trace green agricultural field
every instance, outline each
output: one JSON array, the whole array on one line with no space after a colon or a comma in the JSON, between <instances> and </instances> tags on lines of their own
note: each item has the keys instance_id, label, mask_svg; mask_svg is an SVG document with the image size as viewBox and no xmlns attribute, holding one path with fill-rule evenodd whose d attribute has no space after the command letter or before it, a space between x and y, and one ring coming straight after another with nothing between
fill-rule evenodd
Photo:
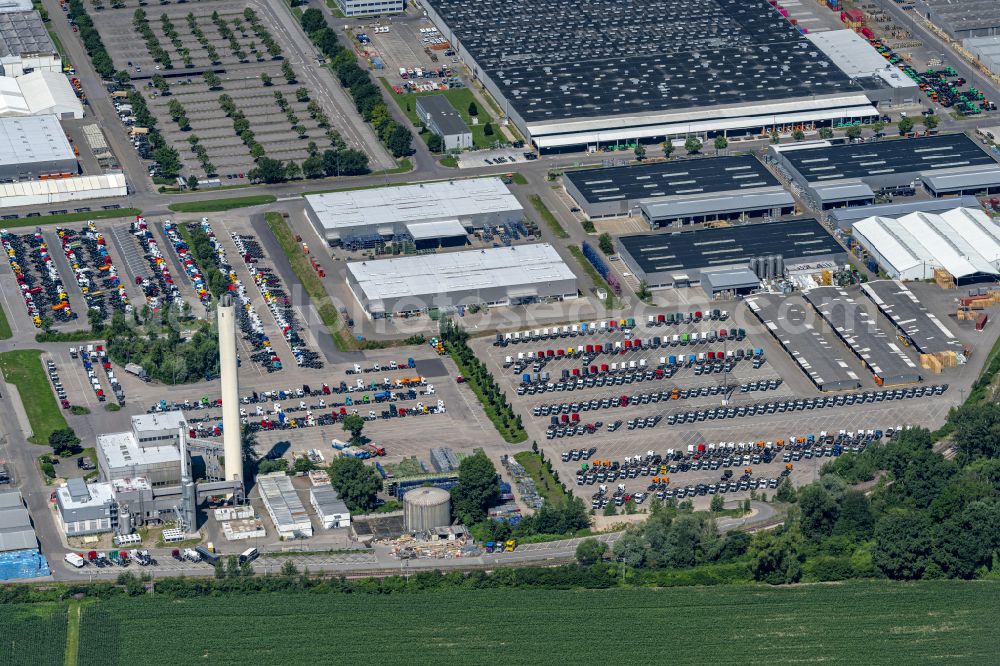
<instances>
[{"instance_id":1,"label":"green agricultural field","mask_svg":"<svg viewBox=\"0 0 1000 666\"><path fill-rule=\"evenodd\" d=\"M40 359L41 351L28 349L0 353L0 370L8 382L16 386L31 426L33 434L28 441L44 445L48 443L49 434L56 429L65 428L67 424L61 412Z\"/></svg>"},{"instance_id":2,"label":"green agricultural field","mask_svg":"<svg viewBox=\"0 0 1000 666\"><path fill-rule=\"evenodd\" d=\"M0 607L0 666L16 666L59 665L64 663L67 640L67 605L52 603L31 605L12 605Z\"/></svg>"},{"instance_id":3,"label":"green agricultural field","mask_svg":"<svg viewBox=\"0 0 1000 666\"><path fill-rule=\"evenodd\" d=\"M874 581L861 583L770 588L751 585L701 588L582 590L467 590L385 595L295 594L263 594L170 600L162 597L120 598L83 605L78 665L84 666L208 664L220 665L333 663L478 664L500 661L505 664L636 663L709 664L779 664L818 662L874 665L927 663L984 664L997 662L996 616L1000 608L1000 584L993 582L926 582L909 584Z\"/></svg>"}]
</instances>

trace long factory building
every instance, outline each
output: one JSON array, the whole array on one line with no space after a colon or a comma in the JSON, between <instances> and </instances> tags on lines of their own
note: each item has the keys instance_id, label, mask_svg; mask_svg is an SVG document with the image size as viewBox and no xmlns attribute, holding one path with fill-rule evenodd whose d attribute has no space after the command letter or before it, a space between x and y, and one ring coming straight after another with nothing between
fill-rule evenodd
<instances>
[{"instance_id":1,"label":"long factory building","mask_svg":"<svg viewBox=\"0 0 1000 666\"><path fill-rule=\"evenodd\" d=\"M827 210L841 207L866 206L874 203L877 193L910 193L922 188L935 197L1000 192L1000 164L965 134L957 133L914 138L855 143L834 143L824 140L801 143L769 146L767 156L807 193L815 207Z\"/></svg>"},{"instance_id":2,"label":"long factory building","mask_svg":"<svg viewBox=\"0 0 1000 666\"><path fill-rule=\"evenodd\" d=\"M768 223L670 233L654 233L620 236L615 243L622 260L639 280L644 280L651 289L688 287L700 285L710 294L725 292L743 293L758 287L762 279L779 278L790 265L826 262L843 263L848 255L843 247L814 219L792 219Z\"/></svg>"},{"instance_id":3,"label":"long factory building","mask_svg":"<svg viewBox=\"0 0 1000 666\"><path fill-rule=\"evenodd\" d=\"M779 217L794 212L795 204L792 197L762 163L750 155L654 162L633 166L566 171L563 180L567 191L590 218L632 215L640 215L651 228L715 220Z\"/></svg>"},{"instance_id":4,"label":"long factory building","mask_svg":"<svg viewBox=\"0 0 1000 666\"><path fill-rule=\"evenodd\" d=\"M603 0L587 4L568 4L551 0L529 0L513 5L497 0L430 0L421 4L432 21L526 139L544 152L658 141L671 137L764 134L771 129L862 122L879 117L865 90L864 79L849 76L766 0L650 0L641 5ZM872 84L880 88L892 83L881 81Z\"/></svg>"},{"instance_id":5,"label":"long factory building","mask_svg":"<svg viewBox=\"0 0 1000 666\"><path fill-rule=\"evenodd\" d=\"M306 215L320 237L332 246L367 247L374 243L403 238L414 241L418 245L465 245L468 231L490 226L520 223L524 218L524 209L500 178L473 178L466 179L308 195L304 198Z\"/></svg>"},{"instance_id":6,"label":"long factory building","mask_svg":"<svg viewBox=\"0 0 1000 666\"><path fill-rule=\"evenodd\" d=\"M552 245L536 244L421 255L351 263L347 264L347 283L368 315L377 318L398 314L425 312L431 309L452 309L473 304L495 306L521 305L550 300L568 300L578 297L577 278Z\"/></svg>"}]
</instances>

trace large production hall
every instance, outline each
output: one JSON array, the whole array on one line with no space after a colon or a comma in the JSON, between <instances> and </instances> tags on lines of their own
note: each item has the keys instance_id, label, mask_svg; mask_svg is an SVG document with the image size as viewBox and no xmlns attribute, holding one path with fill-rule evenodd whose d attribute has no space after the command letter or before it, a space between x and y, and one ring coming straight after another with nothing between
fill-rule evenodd
<instances>
[{"instance_id":1,"label":"large production hall","mask_svg":"<svg viewBox=\"0 0 1000 666\"><path fill-rule=\"evenodd\" d=\"M651 228L720 219L778 217L794 212L794 199L753 155L708 157L677 162L656 162L633 166L567 171L564 177L566 190L590 218L630 215L638 213Z\"/></svg>"},{"instance_id":2,"label":"large production hall","mask_svg":"<svg viewBox=\"0 0 1000 666\"><path fill-rule=\"evenodd\" d=\"M597 3L571 6L551 0L532 0L514 5L493 0L471 4L460 0L432 0L424 4L427 14L521 132L542 151L712 132L759 133L763 128L798 123L868 120L878 115L862 86L837 67L773 6L764 0L655 0L643 3Z\"/></svg>"}]
</instances>

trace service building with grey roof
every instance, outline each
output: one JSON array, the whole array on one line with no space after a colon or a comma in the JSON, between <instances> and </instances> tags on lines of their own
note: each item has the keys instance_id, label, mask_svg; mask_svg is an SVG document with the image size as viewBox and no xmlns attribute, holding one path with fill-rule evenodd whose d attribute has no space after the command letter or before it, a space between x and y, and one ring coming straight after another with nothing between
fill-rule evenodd
<instances>
[{"instance_id":1,"label":"service building with grey roof","mask_svg":"<svg viewBox=\"0 0 1000 666\"><path fill-rule=\"evenodd\" d=\"M449 151L456 150L465 150L473 147L472 132L459 113L444 95L426 95L416 97L415 111L417 115L424 123L431 132L442 137L445 149Z\"/></svg>"},{"instance_id":2,"label":"service building with grey roof","mask_svg":"<svg viewBox=\"0 0 1000 666\"><path fill-rule=\"evenodd\" d=\"M38 547L38 541L33 528L29 514L19 491L8 491L0 493L0 552L34 549Z\"/></svg>"},{"instance_id":3,"label":"service building with grey roof","mask_svg":"<svg viewBox=\"0 0 1000 666\"><path fill-rule=\"evenodd\" d=\"M1000 164L963 132L912 138L850 143L835 143L824 141L768 146L768 158L789 175L812 199L815 205L825 210L839 207L870 204L878 193L904 192L922 187L934 196L959 195L1000 190Z\"/></svg>"},{"instance_id":4,"label":"service building with grey roof","mask_svg":"<svg viewBox=\"0 0 1000 666\"><path fill-rule=\"evenodd\" d=\"M79 170L77 159L69 142L56 117L51 115L28 117L0 117L0 182L12 182L37 178L42 175L51 174L77 174Z\"/></svg>"},{"instance_id":5,"label":"service building with grey roof","mask_svg":"<svg viewBox=\"0 0 1000 666\"><path fill-rule=\"evenodd\" d=\"M415 238L426 229L445 237L464 234L466 229L481 229L486 225L497 226L524 220L523 206L498 177L486 177L334 192L305 196L305 213L319 236L331 245L349 245L360 239L391 239L403 233ZM429 223L449 223L438 227L413 227Z\"/></svg>"},{"instance_id":6,"label":"service building with grey roof","mask_svg":"<svg viewBox=\"0 0 1000 666\"><path fill-rule=\"evenodd\" d=\"M760 277L772 277L782 274L786 265L834 261L840 263L846 260L846 251L815 219L793 219L767 223L669 233L665 232L620 236L615 243L623 261L639 280L645 280L651 289L701 285L706 273L716 273L739 268L749 268Z\"/></svg>"},{"instance_id":7,"label":"service building with grey roof","mask_svg":"<svg viewBox=\"0 0 1000 666\"><path fill-rule=\"evenodd\" d=\"M820 391L854 390L860 387L859 377L846 358L846 350L829 328L799 294L784 296L773 294L759 294L747 298L745 302L750 310Z\"/></svg>"},{"instance_id":8,"label":"service building with grey roof","mask_svg":"<svg viewBox=\"0 0 1000 666\"><path fill-rule=\"evenodd\" d=\"M949 34L952 39L959 40L972 37L992 36L1000 34L1000 5L994 0L914 0L914 7L917 12Z\"/></svg>"},{"instance_id":9,"label":"service building with grey roof","mask_svg":"<svg viewBox=\"0 0 1000 666\"><path fill-rule=\"evenodd\" d=\"M543 243L413 256L349 263L347 267L347 284L368 315L377 319L392 314L424 312L433 308L446 309L472 305L506 306L527 304L555 299L564 301L578 296L576 277L552 245Z\"/></svg>"},{"instance_id":10,"label":"service building with grey roof","mask_svg":"<svg viewBox=\"0 0 1000 666\"><path fill-rule=\"evenodd\" d=\"M862 296L859 288L819 287L804 292L804 297L829 325L840 339L872 374L878 384L887 386L918 382L921 378L919 366L908 354L896 337L894 329L880 320L881 316L868 299Z\"/></svg>"},{"instance_id":11,"label":"service building with grey roof","mask_svg":"<svg viewBox=\"0 0 1000 666\"><path fill-rule=\"evenodd\" d=\"M653 228L669 225L745 217L776 217L794 212L794 200L762 163L751 155L743 155L654 162L635 166L567 171L564 175L564 187L590 218L639 214Z\"/></svg>"}]
</instances>

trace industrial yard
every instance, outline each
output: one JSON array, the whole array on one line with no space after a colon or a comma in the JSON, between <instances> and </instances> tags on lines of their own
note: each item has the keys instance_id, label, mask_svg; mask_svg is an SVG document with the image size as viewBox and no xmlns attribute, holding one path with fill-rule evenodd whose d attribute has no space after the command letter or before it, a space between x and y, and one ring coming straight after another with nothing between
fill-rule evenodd
<instances>
[{"instance_id":1,"label":"industrial yard","mask_svg":"<svg viewBox=\"0 0 1000 666\"><path fill-rule=\"evenodd\" d=\"M357 656L362 647L295 600L303 590L353 601L340 611L369 614L367 595L398 607L380 658L467 663L478 654L524 663L590 659L580 636L614 640L583 616L597 607L626 617L647 606L681 629L706 620L683 594L649 601L642 587L702 586L710 607L738 605L763 627L750 642L723 627L726 658L681 638L675 661L796 661L887 654L981 662L989 652L974 639L1000 551L999 491L984 480L997 454L1000 288L1000 87L989 11L976 16L938 0L891 3L663 0L583 5L399 0L274 3L11 0L0 10L0 364L0 581L11 584L5 624L13 653L72 664L220 662L330 660L313 638L324 631ZM256 602L266 590L282 617L242 625L218 641L205 627ZM449 626L461 605L473 623L508 638L533 622L552 645L550 653ZM773 635L776 604L850 643ZM818 609L863 599L874 609L867 624L811 621ZM188 632L186 644L153 655L139 639L157 626ZM960 591L973 613L944 627L928 614L952 607ZM626 642L625 658L663 647L640 638ZM572 620L569 633L544 620L558 608Z\"/></svg>"}]
</instances>

